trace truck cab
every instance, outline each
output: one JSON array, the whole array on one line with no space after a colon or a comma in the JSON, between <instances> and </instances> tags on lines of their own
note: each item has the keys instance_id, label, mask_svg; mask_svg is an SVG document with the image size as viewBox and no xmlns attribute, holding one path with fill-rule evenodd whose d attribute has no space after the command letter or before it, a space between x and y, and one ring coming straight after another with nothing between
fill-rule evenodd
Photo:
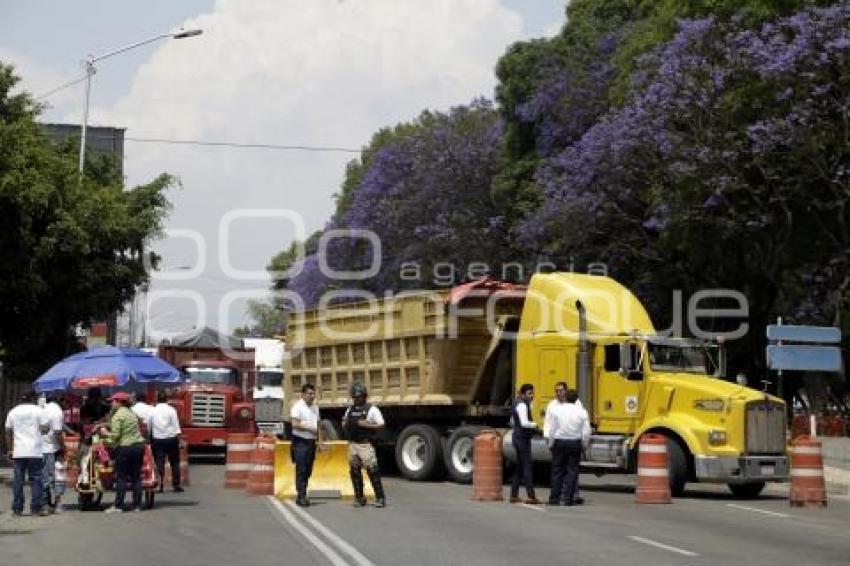
<instances>
[{"instance_id":1,"label":"truck cab","mask_svg":"<svg viewBox=\"0 0 850 566\"><path fill-rule=\"evenodd\" d=\"M283 370L279 368L265 368L261 367L256 370L255 384L252 393L255 407L257 428L261 432L275 435L284 433L283 408L284 399L283 384Z\"/></svg>"},{"instance_id":2,"label":"truck cab","mask_svg":"<svg viewBox=\"0 0 850 566\"><path fill-rule=\"evenodd\" d=\"M205 360L190 361L179 368L183 374L184 380L181 386L172 391L172 397L169 401L177 411L183 432L190 446L225 447L228 432L254 432L254 410L252 401L243 397L240 371L236 365L227 361Z\"/></svg>"},{"instance_id":3,"label":"truck cab","mask_svg":"<svg viewBox=\"0 0 850 566\"><path fill-rule=\"evenodd\" d=\"M634 295L611 278L567 273L534 275L524 305L517 342L516 385L526 381L536 386L535 420L542 429L546 404L554 397L554 386L559 380L576 389L588 413L594 431L582 465L601 471L634 471L638 441L644 433L658 433L667 437L671 490L680 495L687 481L726 483L736 495L756 496L767 482L788 479L785 409L782 399L721 379L725 371L721 345L716 342L666 338L656 333L645 310ZM541 437L532 450L536 460L549 460L549 454ZM506 449L513 454L508 435Z\"/></svg>"}]
</instances>

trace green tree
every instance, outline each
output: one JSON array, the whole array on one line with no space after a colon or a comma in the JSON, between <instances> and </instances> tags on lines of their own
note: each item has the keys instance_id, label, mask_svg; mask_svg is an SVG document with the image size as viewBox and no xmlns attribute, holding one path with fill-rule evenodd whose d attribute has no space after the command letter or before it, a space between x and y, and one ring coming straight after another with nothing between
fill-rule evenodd
<instances>
[{"instance_id":1,"label":"green tree","mask_svg":"<svg viewBox=\"0 0 850 566\"><path fill-rule=\"evenodd\" d=\"M271 338L281 335L285 333L286 315L279 301L274 298L264 300L248 300L247 314L252 318L252 324L246 325L235 329L233 335L239 337L254 337Z\"/></svg>"},{"instance_id":2,"label":"green tree","mask_svg":"<svg viewBox=\"0 0 850 566\"><path fill-rule=\"evenodd\" d=\"M0 354L10 376L28 380L69 352L73 341L72 330L75 325L106 317L123 306L138 286L148 280L142 254L145 242L158 234L168 207L165 190L177 182L173 177L164 174L147 184L126 191L119 176L100 158L93 157L87 164L86 175L79 179L73 148L69 145L56 148L43 136L36 121L41 109L28 94L13 92L19 80L10 66L0 62L0 230Z\"/></svg>"}]
</instances>

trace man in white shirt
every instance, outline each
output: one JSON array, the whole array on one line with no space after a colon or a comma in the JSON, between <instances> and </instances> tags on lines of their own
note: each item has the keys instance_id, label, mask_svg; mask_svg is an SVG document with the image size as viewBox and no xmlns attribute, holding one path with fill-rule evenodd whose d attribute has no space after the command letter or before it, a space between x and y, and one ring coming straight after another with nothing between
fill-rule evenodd
<instances>
[{"instance_id":1,"label":"man in white shirt","mask_svg":"<svg viewBox=\"0 0 850 566\"><path fill-rule=\"evenodd\" d=\"M146 432L145 436L151 435L151 429L152 425L151 420L155 408L147 403L147 396L143 393L135 393L135 402L131 408L131 410L141 421L144 424Z\"/></svg>"},{"instance_id":2,"label":"man in white shirt","mask_svg":"<svg viewBox=\"0 0 850 566\"><path fill-rule=\"evenodd\" d=\"M8 456L13 461L14 467L13 500L12 507L14 516L20 517L23 513L24 503L23 484L26 475L30 480L30 508L33 515L47 515L47 510L43 508L43 458L42 435L49 430L49 421L43 410L35 404L36 398L35 393L26 393L21 398L21 402L7 414L5 425Z\"/></svg>"},{"instance_id":3,"label":"man in white shirt","mask_svg":"<svg viewBox=\"0 0 850 566\"><path fill-rule=\"evenodd\" d=\"M512 440L516 453L517 462L512 481L509 501L514 504L519 502L519 488L521 483L525 485L527 495L526 504L540 504L535 495L533 480L533 463L531 451L531 440L537 430L537 424L531 419L532 411L532 403L534 396L534 387L527 383L521 386L518 396L513 408L512 422L513 426Z\"/></svg>"},{"instance_id":4,"label":"man in white shirt","mask_svg":"<svg viewBox=\"0 0 850 566\"><path fill-rule=\"evenodd\" d=\"M366 504L362 474L362 469L365 468L375 495L375 507L382 508L386 506L386 499L373 442L377 433L385 427L385 422L381 412L377 407L367 402L368 392L366 387L359 382L355 382L351 388L352 405L348 407L343 417L342 424L349 442L349 471L355 493L354 506L363 508Z\"/></svg>"},{"instance_id":5,"label":"man in white shirt","mask_svg":"<svg viewBox=\"0 0 850 566\"><path fill-rule=\"evenodd\" d=\"M180 436L182 432L176 410L167 401L167 395L163 390L157 393L157 404L152 409L149 421L152 449L156 468L161 482L160 491L164 490L164 482L165 460L167 456L171 470L173 491L178 492L184 491L181 485L180 470Z\"/></svg>"},{"instance_id":6,"label":"man in white shirt","mask_svg":"<svg viewBox=\"0 0 850 566\"><path fill-rule=\"evenodd\" d=\"M312 472L318 437L320 415L318 407L315 403L315 387L311 384L307 383L302 386L300 399L293 404L290 413L293 437L291 447L291 457L296 469L296 505L304 507L309 506L310 502L307 496L307 486Z\"/></svg>"},{"instance_id":7,"label":"man in white shirt","mask_svg":"<svg viewBox=\"0 0 850 566\"><path fill-rule=\"evenodd\" d=\"M42 437L43 469L43 508L55 513L55 505L53 501L56 480L55 469L57 454L61 454L64 449L64 413L55 396L49 395L43 408L44 413L47 417L49 429Z\"/></svg>"},{"instance_id":8,"label":"man in white shirt","mask_svg":"<svg viewBox=\"0 0 850 566\"><path fill-rule=\"evenodd\" d=\"M568 389L565 383L559 381L555 389L557 398L548 405L545 417L545 431L548 437L552 458L551 490L548 505L559 505L563 496L566 505L584 504L584 500L577 496L577 485L582 448L588 444L591 432L588 415L585 409L579 404L577 391Z\"/></svg>"}]
</instances>

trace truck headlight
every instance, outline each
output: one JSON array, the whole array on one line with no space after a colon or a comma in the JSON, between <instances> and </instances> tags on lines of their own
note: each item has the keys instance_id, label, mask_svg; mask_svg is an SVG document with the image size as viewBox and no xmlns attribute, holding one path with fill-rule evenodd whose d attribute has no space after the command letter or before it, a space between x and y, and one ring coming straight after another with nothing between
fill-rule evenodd
<instances>
[{"instance_id":1,"label":"truck headlight","mask_svg":"<svg viewBox=\"0 0 850 566\"><path fill-rule=\"evenodd\" d=\"M710 430L708 434L708 440L710 445L716 446L726 444L727 440L727 435L725 430Z\"/></svg>"},{"instance_id":2,"label":"truck headlight","mask_svg":"<svg viewBox=\"0 0 850 566\"><path fill-rule=\"evenodd\" d=\"M238 414L240 418L248 420L251 416L251 412L250 409L246 408L241 408Z\"/></svg>"}]
</instances>

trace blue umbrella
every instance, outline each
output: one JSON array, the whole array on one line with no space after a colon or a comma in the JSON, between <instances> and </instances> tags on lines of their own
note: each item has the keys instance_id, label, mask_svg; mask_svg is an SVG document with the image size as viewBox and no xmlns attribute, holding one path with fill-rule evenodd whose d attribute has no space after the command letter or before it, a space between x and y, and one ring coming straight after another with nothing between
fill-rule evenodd
<instances>
[{"instance_id":1,"label":"blue umbrella","mask_svg":"<svg viewBox=\"0 0 850 566\"><path fill-rule=\"evenodd\" d=\"M119 348L112 346L105 346L90 351L74 354L56 364L34 382L34 389L39 393L53 391L62 391L70 389L86 389L90 387L122 387L133 381L137 383L177 383L181 381L180 372L169 364L153 355L135 348Z\"/></svg>"}]
</instances>

